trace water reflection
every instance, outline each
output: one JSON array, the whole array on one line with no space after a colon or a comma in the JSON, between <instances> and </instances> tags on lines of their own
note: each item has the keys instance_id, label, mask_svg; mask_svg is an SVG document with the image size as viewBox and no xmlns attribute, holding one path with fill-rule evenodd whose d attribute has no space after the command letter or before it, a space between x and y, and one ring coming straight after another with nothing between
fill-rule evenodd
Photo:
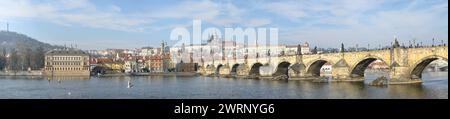
<instances>
[{"instance_id":1,"label":"water reflection","mask_svg":"<svg viewBox=\"0 0 450 119\"><path fill-rule=\"evenodd\" d=\"M46 78L48 80L89 80L90 78L90 76L54 76L52 77L43 77Z\"/></svg>"},{"instance_id":2,"label":"water reflection","mask_svg":"<svg viewBox=\"0 0 450 119\"><path fill-rule=\"evenodd\" d=\"M364 85L364 83L360 82L334 82L336 83L331 83L328 89L330 89L326 92L328 92L328 97L333 98L356 98L365 97L363 96L365 92L364 89L366 88L362 88Z\"/></svg>"},{"instance_id":3,"label":"water reflection","mask_svg":"<svg viewBox=\"0 0 450 119\"><path fill-rule=\"evenodd\" d=\"M423 89L422 85L417 85L417 84L415 85L390 85L388 89L388 95L392 95L394 99L395 98L426 98L424 94L425 94Z\"/></svg>"},{"instance_id":4,"label":"water reflection","mask_svg":"<svg viewBox=\"0 0 450 119\"><path fill-rule=\"evenodd\" d=\"M448 83L447 72L436 72L434 73L424 73L424 83L421 85L390 85L386 87L376 87L367 85L370 81L376 78L380 74L367 74L364 82L346 82L316 83L308 81L284 81L262 80L223 78L199 77L152 76L132 77L127 76L113 77L54 77L48 80L48 77L28 77L24 76L0 77L1 90L0 94L0 98L81 98L85 99L96 98L117 98L121 99L128 98L134 98L181 99L189 98L200 99L209 98L242 99L264 98L275 99L308 99L312 98L329 99L351 98L349 99L372 98L444 98L448 99ZM132 84L133 88L128 88L128 82Z\"/></svg>"}]
</instances>

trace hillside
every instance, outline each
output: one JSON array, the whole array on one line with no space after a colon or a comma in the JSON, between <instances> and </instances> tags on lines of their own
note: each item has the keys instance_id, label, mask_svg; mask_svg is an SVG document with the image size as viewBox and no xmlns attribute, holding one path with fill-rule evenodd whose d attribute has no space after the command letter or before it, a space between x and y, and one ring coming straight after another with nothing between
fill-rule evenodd
<instances>
[{"instance_id":1,"label":"hillside","mask_svg":"<svg viewBox=\"0 0 450 119\"><path fill-rule=\"evenodd\" d=\"M12 70L27 70L29 67L33 70L38 70L44 67L44 56L45 52L49 51L49 50L57 48L61 48L60 46L56 46L41 42L37 40L27 36L19 33L13 32L0 31L0 71L5 69Z\"/></svg>"},{"instance_id":2,"label":"hillside","mask_svg":"<svg viewBox=\"0 0 450 119\"><path fill-rule=\"evenodd\" d=\"M59 46L54 46L47 43L44 43L25 35L19 33L13 32L0 31L0 47L2 51L5 47L8 51L13 48L14 48L17 50L23 50L27 48L29 48L33 50L37 49L38 47L42 47L45 51L56 48Z\"/></svg>"}]
</instances>

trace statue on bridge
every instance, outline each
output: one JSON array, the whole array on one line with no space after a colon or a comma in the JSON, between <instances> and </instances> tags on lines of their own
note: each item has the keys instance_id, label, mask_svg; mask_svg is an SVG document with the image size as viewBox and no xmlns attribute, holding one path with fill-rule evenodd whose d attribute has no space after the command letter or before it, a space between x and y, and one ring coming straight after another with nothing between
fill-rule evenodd
<instances>
[{"instance_id":1,"label":"statue on bridge","mask_svg":"<svg viewBox=\"0 0 450 119\"><path fill-rule=\"evenodd\" d=\"M395 38L394 43L392 47L395 48L401 47L400 46L400 45L397 39L398 38Z\"/></svg>"},{"instance_id":2,"label":"statue on bridge","mask_svg":"<svg viewBox=\"0 0 450 119\"><path fill-rule=\"evenodd\" d=\"M298 43L297 50L297 55L302 55L301 49L301 45L299 44Z\"/></svg>"}]
</instances>

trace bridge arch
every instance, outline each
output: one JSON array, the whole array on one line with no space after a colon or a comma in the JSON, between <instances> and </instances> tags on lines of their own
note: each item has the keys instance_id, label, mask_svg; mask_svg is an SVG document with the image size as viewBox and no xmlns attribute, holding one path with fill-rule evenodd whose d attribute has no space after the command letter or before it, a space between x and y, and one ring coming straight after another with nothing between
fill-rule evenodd
<instances>
[{"instance_id":1,"label":"bridge arch","mask_svg":"<svg viewBox=\"0 0 450 119\"><path fill-rule=\"evenodd\" d=\"M289 77L288 73L289 67L291 64L290 62L284 61L280 63L279 63L274 73L273 74L274 77L280 76L284 76L282 75Z\"/></svg>"},{"instance_id":2,"label":"bridge arch","mask_svg":"<svg viewBox=\"0 0 450 119\"><path fill-rule=\"evenodd\" d=\"M95 66L93 69L92 67L91 74L96 75L100 73L101 74L103 74L107 72L108 71L109 71L113 70L109 68L104 66Z\"/></svg>"},{"instance_id":3,"label":"bridge arch","mask_svg":"<svg viewBox=\"0 0 450 119\"><path fill-rule=\"evenodd\" d=\"M309 74L314 77L319 77L320 75L320 71L322 67L323 66L327 63L335 64L333 63L328 60L323 59L320 59L312 61L312 63L310 63L310 64L307 68L307 74Z\"/></svg>"},{"instance_id":4,"label":"bridge arch","mask_svg":"<svg viewBox=\"0 0 450 119\"><path fill-rule=\"evenodd\" d=\"M222 64L219 64L216 69L215 72L216 75L219 75L220 73L220 68L224 67L223 66Z\"/></svg>"},{"instance_id":5,"label":"bridge arch","mask_svg":"<svg viewBox=\"0 0 450 119\"><path fill-rule=\"evenodd\" d=\"M236 75L237 74L237 70L239 66L239 64L234 64L231 69L230 72L231 75Z\"/></svg>"},{"instance_id":6,"label":"bridge arch","mask_svg":"<svg viewBox=\"0 0 450 119\"><path fill-rule=\"evenodd\" d=\"M364 58L355 63L351 69L351 73L350 76L353 77L364 77L365 70L367 69L370 64L377 60L379 60L383 62L384 64L388 64L384 59L377 57L373 56L369 56L369 57Z\"/></svg>"},{"instance_id":7,"label":"bridge arch","mask_svg":"<svg viewBox=\"0 0 450 119\"><path fill-rule=\"evenodd\" d=\"M249 72L249 75L252 76L260 76L261 75L260 72L260 67L264 65L263 64L258 62L256 63L254 63L251 68Z\"/></svg>"},{"instance_id":8,"label":"bridge arch","mask_svg":"<svg viewBox=\"0 0 450 119\"><path fill-rule=\"evenodd\" d=\"M433 55L431 56L425 57L420 60L413 65L413 67L410 72L411 75L410 75L412 79L421 79L422 77L422 73L428 65L432 62L436 60L443 60L447 62L448 62L448 59L444 57L435 55Z\"/></svg>"}]
</instances>

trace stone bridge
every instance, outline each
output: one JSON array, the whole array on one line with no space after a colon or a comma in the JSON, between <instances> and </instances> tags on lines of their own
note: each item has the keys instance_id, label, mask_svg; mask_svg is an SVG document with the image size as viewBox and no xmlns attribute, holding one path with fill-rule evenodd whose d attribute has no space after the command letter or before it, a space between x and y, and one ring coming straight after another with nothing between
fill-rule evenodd
<instances>
[{"instance_id":1,"label":"stone bridge","mask_svg":"<svg viewBox=\"0 0 450 119\"><path fill-rule=\"evenodd\" d=\"M332 65L331 81L364 81L364 71L373 61L380 60L389 65L389 83L392 84L415 83L421 83L422 72L428 64L435 60L441 59L442 60L448 61L448 46L436 46L434 47L410 48L404 48L400 47L383 50L347 52L320 54L302 55L282 56L276 57L254 58L230 60L221 60L213 62L205 62L200 64L199 73L206 75L211 75L231 77L243 77L252 78L271 79L282 76L287 77L282 79L297 80L301 80L312 79L320 77L320 70L323 65L327 63Z\"/></svg>"}]
</instances>

